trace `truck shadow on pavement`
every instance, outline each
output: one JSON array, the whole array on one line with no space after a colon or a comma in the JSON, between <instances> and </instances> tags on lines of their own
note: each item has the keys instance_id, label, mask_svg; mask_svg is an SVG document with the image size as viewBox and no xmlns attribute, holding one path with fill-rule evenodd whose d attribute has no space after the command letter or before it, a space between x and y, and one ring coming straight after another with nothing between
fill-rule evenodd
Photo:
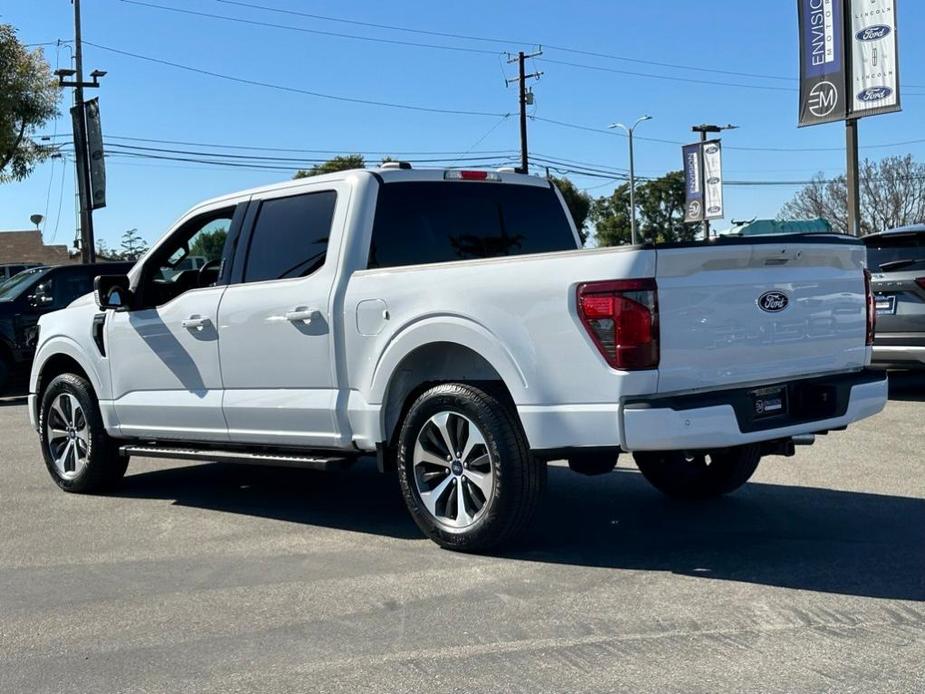
<instances>
[{"instance_id":1,"label":"truck shadow on pavement","mask_svg":"<svg viewBox=\"0 0 925 694\"><path fill-rule=\"evenodd\" d=\"M500 559L647 571L663 571L700 578L738 581L780 587L890 599L925 600L925 500L913 498L751 482L734 495L703 503L679 503L661 496L634 470L619 469L608 475L588 478L551 466L548 494L529 535L514 548L496 555ZM170 499L181 505L270 518L306 525L306 533L315 525L417 541L422 552L440 551L422 537L405 509L395 476L379 476L371 463L363 462L343 474L213 464L153 471L127 476L119 496Z\"/></svg>"},{"instance_id":2,"label":"truck shadow on pavement","mask_svg":"<svg viewBox=\"0 0 925 694\"><path fill-rule=\"evenodd\" d=\"M889 399L901 401L925 402L925 371L891 371L889 374Z\"/></svg>"}]
</instances>

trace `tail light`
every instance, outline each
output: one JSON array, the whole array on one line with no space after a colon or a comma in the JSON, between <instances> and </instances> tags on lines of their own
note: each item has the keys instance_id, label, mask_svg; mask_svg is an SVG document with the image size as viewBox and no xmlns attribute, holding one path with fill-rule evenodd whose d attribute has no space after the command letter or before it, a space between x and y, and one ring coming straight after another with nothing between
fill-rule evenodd
<instances>
[{"instance_id":1,"label":"tail light","mask_svg":"<svg viewBox=\"0 0 925 694\"><path fill-rule=\"evenodd\" d=\"M920 288L925 289L925 277L919 277L921 278L916 278L915 281Z\"/></svg>"},{"instance_id":2,"label":"tail light","mask_svg":"<svg viewBox=\"0 0 925 694\"><path fill-rule=\"evenodd\" d=\"M577 290L577 303L579 316L589 335L604 358L611 367L622 370L637 370L657 368L659 361L659 344L657 286L653 278L595 282L580 284Z\"/></svg>"},{"instance_id":3,"label":"tail light","mask_svg":"<svg viewBox=\"0 0 925 694\"><path fill-rule=\"evenodd\" d=\"M871 274L869 270L865 269L864 271L866 302L866 345L871 346L874 342L874 338L876 323L876 306L871 284Z\"/></svg>"}]
</instances>

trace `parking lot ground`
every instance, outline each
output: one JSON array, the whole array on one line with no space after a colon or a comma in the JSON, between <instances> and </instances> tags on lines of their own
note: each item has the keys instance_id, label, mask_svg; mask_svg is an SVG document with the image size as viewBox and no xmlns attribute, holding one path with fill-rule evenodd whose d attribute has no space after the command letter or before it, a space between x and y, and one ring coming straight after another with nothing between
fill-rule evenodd
<instances>
[{"instance_id":1,"label":"parking lot ground","mask_svg":"<svg viewBox=\"0 0 925 694\"><path fill-rule=\"evenodd\" d=\"M887 409L879 416L825 437L793 458L767 458L750 484L730 497L700 504L671 503L648 486L625 455L614 474L585 478L554 465L542 513L524 544L498 556L466 556L441 550L421 536L405 511L395 478L378 475L369 463L342 474L133 460L123 486L110 496L79 496L60 493L44 470L22 397L0 401L0 692L405 692L754 691L923 692L925 676L925 378L898 377Z\"/></svg>"}]
</instances>

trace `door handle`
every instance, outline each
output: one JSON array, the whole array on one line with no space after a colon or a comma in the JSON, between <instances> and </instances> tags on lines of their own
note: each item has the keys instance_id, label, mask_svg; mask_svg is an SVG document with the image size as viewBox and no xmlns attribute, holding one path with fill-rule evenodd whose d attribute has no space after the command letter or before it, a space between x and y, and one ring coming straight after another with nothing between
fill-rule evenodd
<instances>
[{"instance_id":1,"label":"door handle","mask_svg":"<svg viewBox=\"0 0 925 694\"><path fill-rule=\"evenodd\" d=\"M186 329L200 331L209 325L210 322L208 318L197 315L193 315L180 322L181 326Z\"/></svg>"},{"instance_id":2,"label":"door handle","mask_svg":"<svg viewBox=\"0 0 925 694\"><path fill-rule=\"evenodd\" d=\"M306 325L310 324L313 316L317 311L314 309L309 309L302 307L298 307L284 314L285 319L291 322L301 322Z\"/></svg>"}]
</instances>

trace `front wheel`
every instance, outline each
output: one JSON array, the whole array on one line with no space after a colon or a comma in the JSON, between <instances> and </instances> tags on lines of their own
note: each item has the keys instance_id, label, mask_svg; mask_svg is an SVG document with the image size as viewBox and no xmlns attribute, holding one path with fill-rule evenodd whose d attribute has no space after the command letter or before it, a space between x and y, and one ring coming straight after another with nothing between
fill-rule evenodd
<instances>
[{"instance_id":1,"label":"front wheel","mask_svg":"<svg viewBox=\"0 0 925 694\"><path fill-rule=\"evenodd\" d=\"M509 541L524 530L535 511L545 487L546 466L531 454L525 437L511 408L485 390L466 384L442 384L427 390L414 402L403 423L399 437L398 456L399 480L407 506L419 528L436 543L445 548L466 551L482 551Z\"/></svg>"},{"instance_id":2,"label":"front wheel","mask_svg":"<svg viewBox=\"0 0 925 694\"><path fill-rule=\"evenodd\" d=\"M668 496L687 499L700 499L713 497L733 492L746 483L755 471L761 459L761 450L759 445L747 445L730 448L694 452L680 451L634 452L634 459L641 473L653 486Z\"/></svg>"},{"instance_id":3,"label":"front wheel","mask_svg":"<svg viewBox=\"0 0 925 694\"><path fill-rule=\"evenodd\" d=\"M117 445L106 433L95 394L87 380L73 374L63 374L54 378L43 393L40 411L40 438L47 469L58 486L67 492L94 493L110 489L123 477L128 463L128 457L119 454Z\"/></svg>"}]
</instances>

